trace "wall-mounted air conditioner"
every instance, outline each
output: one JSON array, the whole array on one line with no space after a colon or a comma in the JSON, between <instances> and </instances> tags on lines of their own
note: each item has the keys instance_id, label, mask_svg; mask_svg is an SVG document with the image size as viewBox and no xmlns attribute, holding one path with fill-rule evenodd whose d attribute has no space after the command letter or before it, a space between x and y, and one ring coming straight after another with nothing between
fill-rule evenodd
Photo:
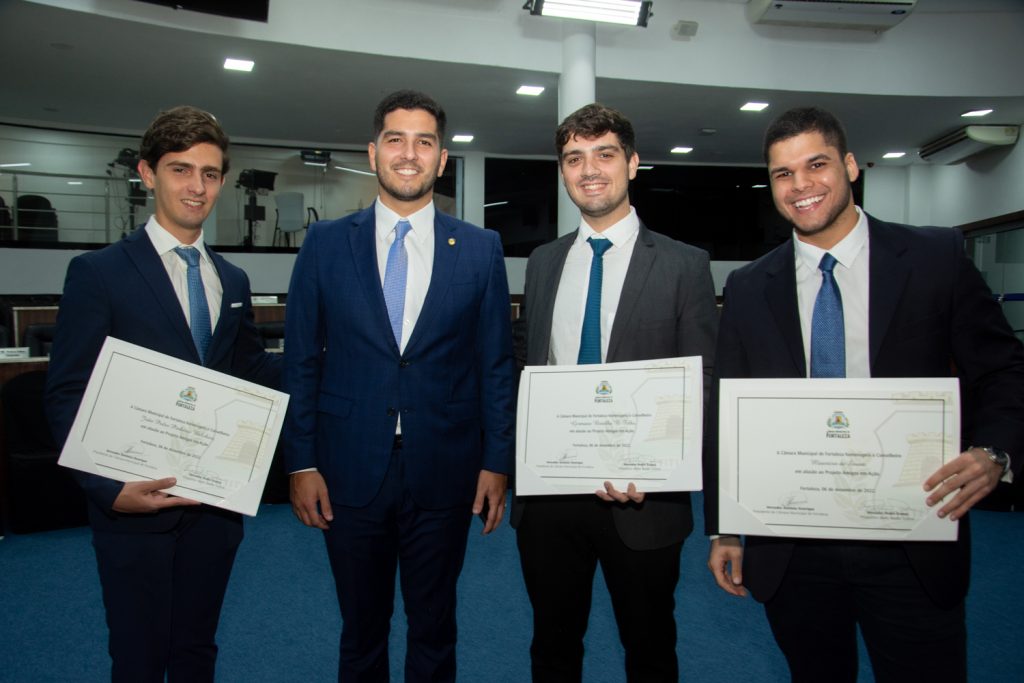
<instances>
[{"instance_id":1,"label":"wall-mounted air conditioner","mask_svg":"<svg viewBox=\"0 0 1024 683\"><path fill-rule=\"evenodd\" d=\"M992 146L1003 145L1012 145L1017 141L1020 127L1016 125L968 125L922 146L919 152L920 157L926 161L938 164L953 164Z\"/></svg>"},{"instance_id":2,"label":"wall-mounted air conditioner","mask_svg":"<svg viewBox=\"0 0 1024 683\"><path fill-rule=\"evenodd\" d=\"M918 0L749 0L747 7L747 16L750 23L787 25L822 28L833 28L884 31L901 22L913 9Z\"/></svg>"}]
</instances>

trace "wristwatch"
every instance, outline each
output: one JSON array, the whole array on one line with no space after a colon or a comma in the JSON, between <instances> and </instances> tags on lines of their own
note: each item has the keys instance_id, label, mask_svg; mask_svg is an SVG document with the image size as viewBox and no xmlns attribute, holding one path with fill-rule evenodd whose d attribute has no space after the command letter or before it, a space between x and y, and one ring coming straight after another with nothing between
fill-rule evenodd
<instances>
[{"instance_id":1,"label":"wristwatch","mask_svg":"<svg viewBox=\"0 0 1024 683\"><path fill-rule=\"evenodd\" d=\"M1010 464L1010 459L1008 453L1004 450L993 447L981 446L975 446L985 452L990 460L1001 467L1004 475L1009 470Z\"/></svg>"}]
</instances>

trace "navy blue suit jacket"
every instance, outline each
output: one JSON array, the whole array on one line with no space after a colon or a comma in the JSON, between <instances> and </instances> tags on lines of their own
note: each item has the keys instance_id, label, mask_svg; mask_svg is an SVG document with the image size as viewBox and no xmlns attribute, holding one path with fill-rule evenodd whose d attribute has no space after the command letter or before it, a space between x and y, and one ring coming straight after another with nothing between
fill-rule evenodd
<instances>
[{"instance_id":1,"label":"navy blue suit jacket","mask_svg":"<svg viewBox=\"0 0 1024 683\"><path fill-rule=\"evenodd\" d=\"M1018 471L1024 463L1024 353L981 275L964 253L962 233L948 228L917 228L880 221L869 216L869 357L872 377L935 377L957 375L961 381L963 449L973 445L1000 447L1013 455L1013 468ZM726 285L718 339L709 424L711 438L717 440L718 378L807 377L796 292L794 245L789 240L765 256L731 273ZM966 516L960 523L959 541L903 543L911 564L932 600L943 606L954 605L966 595L970 562L969 526ZM792 540L748 537L744 557L744 583L758 600L765 601L773 595L786 570L793 546ZM707 534L718 533L718 487L717 448L711 448L704 469Z\"/></svg>"},{"instance_id":2,"label":"navy blue suit jacket","mask_svg":"<svg viewBox=\"0 0 1024 683\"><path fill-rule=\"evenodd\" d=\"M56 442L64 446L103 341L110 336L194 363L200 362L182 307L165 269L144 228L139 228L118 243L73 258L68 268L49 365L46 398L47 413ZM265 353L253 320L249 282L245 272L209 249L223 288L221 311L208 351L207 367L274 388L279 384L280 359ZM151 514L118 514L111 507L122 486L121 482L74 470L90 501L90 519L94 529L141 532L171 529L183 512L179 506Z\"/></svg>"},{"instance_id":3,"label":"navy blue suit jacket","mask_svg":"<svg viewBox=\"0 0 1024 683\"><path fill-rule=\"evenodd\" d=\"M389 324L376 257L375 214L373 207L350 216L313 225L305 239L295 266L288 295L283 390L291 395L283 436L288 472L315 467L324 476L332 502L358 507L368 504L377 493L387 471L399 413L401 417L405 479L416 503L428 509L449 507L472 501L480 469L508 474L513 454L513 391L515 367L511 349L510 298L499 235L436 212L433 270L423 307L404 353L400 353Z\"/></svg>"}]
</instances>

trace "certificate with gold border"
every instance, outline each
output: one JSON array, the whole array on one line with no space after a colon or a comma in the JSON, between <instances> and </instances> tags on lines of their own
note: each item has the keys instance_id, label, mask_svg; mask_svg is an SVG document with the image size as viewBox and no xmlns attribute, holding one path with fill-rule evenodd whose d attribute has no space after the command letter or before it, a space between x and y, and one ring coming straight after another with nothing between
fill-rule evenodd
<instances>
[{"instance_id":1,"label":"certificate with gold border","mask_svg":"<svg viewBox=\"0 0 1024 683\"><path fill-rule=\"evenodd\" d=\"M279 435L288 401L288 395L108 336L100 352L60 459L59 464L123 482L177 477L177 484L165 492L252 516L256 514Z\"/></svg>"},{"instance_id":2,"label":"certificate with gold border","mask_svg":"<svg viewBox=\"0 0 1024 683\"><path fill-rule=\"evenodd\" d=\"M722 379L720 386L719 423L719 527L720 533L832 539L949 541L957 539L958 523L936 517L937 508L928 508L922 483L941 466L958 456L960 447L959 390L956 378L874 378L870 379Z\"/></svg>"},{"instance_id":3,"label":"certificate with gold border","mask_svg":"<svg viewBox=\"0 0 1024 683\"><path fill-rule=\"evenodd\" d=\"M521 495L591 494L607 481L623 491L631 481L643 492L700 490L702 477L701 460L703 371L701 357L680 358L575 366L531 366L524 369L520 383L517 428L516 494Z\"/></svg>"}]
</instances>

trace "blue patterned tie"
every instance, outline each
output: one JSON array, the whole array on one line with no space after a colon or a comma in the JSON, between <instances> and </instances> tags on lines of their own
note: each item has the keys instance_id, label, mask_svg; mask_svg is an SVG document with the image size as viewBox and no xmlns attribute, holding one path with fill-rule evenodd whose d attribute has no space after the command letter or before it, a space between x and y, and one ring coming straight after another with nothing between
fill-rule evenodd
<instances>
[{"instance_id":1,"label":"blue patterned tie","mask_svg":"<svg viewBox=\"0 0 1024 683\"><path fill-rule=\"evenodd\" d=\"M837 262L831 254L825 253L818 266L822 273L822 282L814 306L811 329L811 377L846 377L844 320L841 294L834 278L833 270Z\"/></svg>"},{"instance_id":2,"label":"blue patterned tie","mask_svg":"<svg viewBox=\"0 0 1024 683\"><path fill-rule=\"evenodd\" d=\"M591 264L587 296L581 334L581 338L577 364L594 364L601 363L601 334L600 323L603 268L603 255L613 245L609 239L596 239L592 237L587 240L594 252Z\"/></svg>"},{"instance_id":3,"label":"blue patterned tie","mask_svg":"<svg viewBox=\"0 0 1024 683\"><path fill-rule=\"evenodd\" d=\"M383 289L384 297L392 330L396 343L401 347L405 297L408 268L408 256L404 242L405 237L412 228L411 224L403 218L395 225L396 237L389 250L387 259Z\"/></svg>"},{"instance_id":4,"label":"blue patterned tie","mask_svg":"<svg viewBox=\"0 0 1024 683\"><path fill-rule=\"evenodd\" d=\"M195 247L177 247L173 250L187 263L187 281L188 287L191 333L202 364L206 363L206 354L211 338L211 324L210 313L200 270L200 253Z\"/></svg>"}]
</instances>

